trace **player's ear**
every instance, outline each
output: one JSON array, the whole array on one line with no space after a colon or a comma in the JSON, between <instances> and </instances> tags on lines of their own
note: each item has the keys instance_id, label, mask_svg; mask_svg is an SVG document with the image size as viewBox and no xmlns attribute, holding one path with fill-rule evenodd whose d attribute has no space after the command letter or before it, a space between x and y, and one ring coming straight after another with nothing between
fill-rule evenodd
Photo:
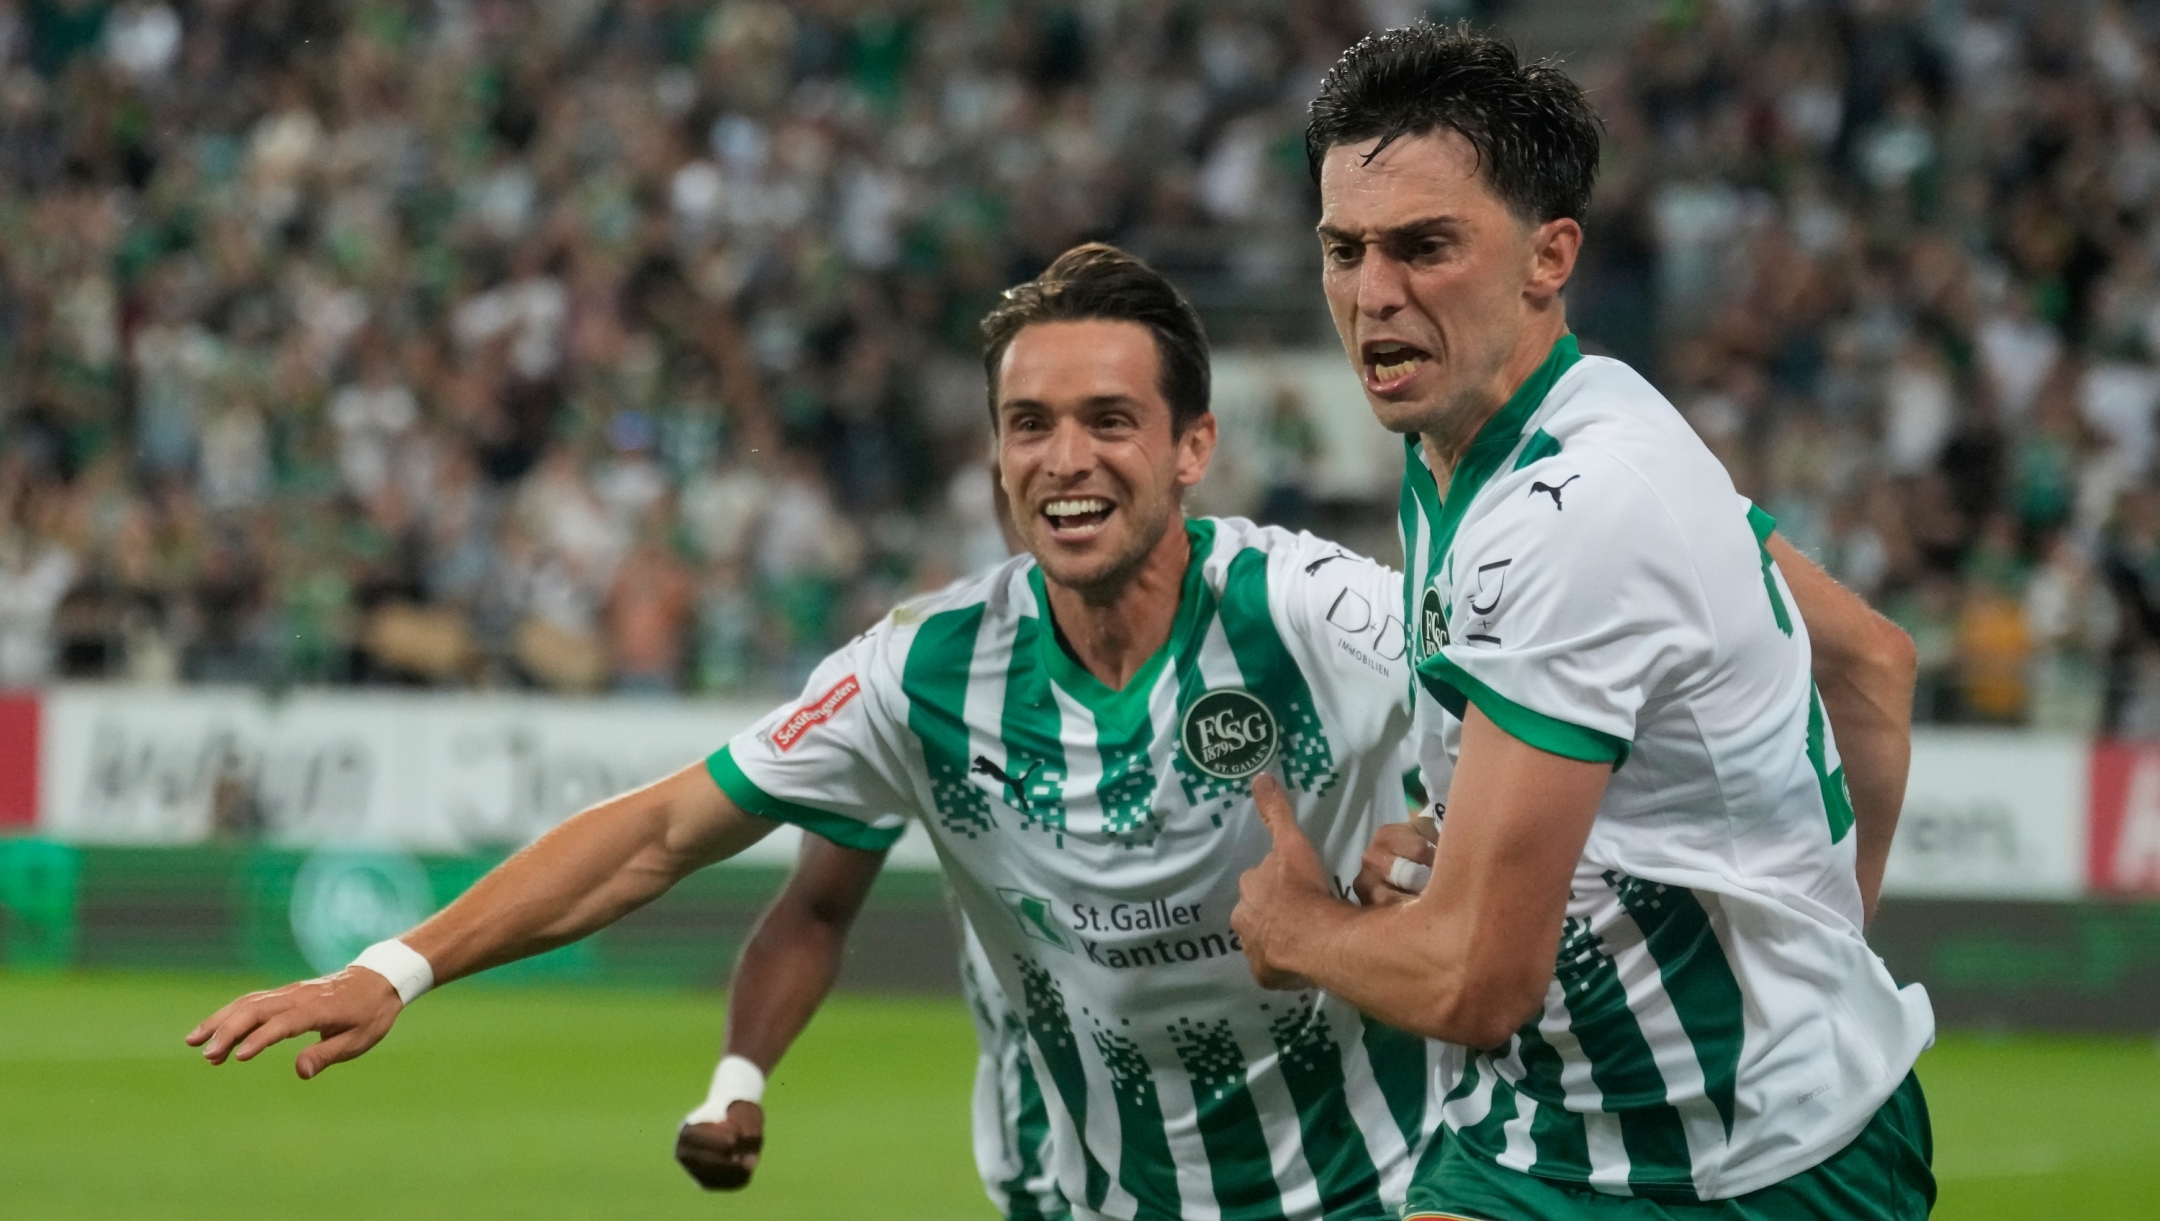
<instances>
[{"instance_id":1,"label":"player's ear","mask_svg":"<svg viewBox=\"0 0 2160 1221\"><path fill-rule=\"evenodd\" d=\"M1531 265L1524 293L1533 300L1542 303L1559 294L1571 277L1583 240L1582 226L1575 219L1563 217L1542 223L1532 231L1530 255Z\"/></svg>"},{"instance_id":2,"label":"player's ear","mask_svg":"<svg viewBox=\"0 0 2160 1221\"><path fill-rule=\"evenodd\" d=\"M1176 437L1177 459L1176 481L1179 487L1193 487L1204 479L1219 437L1215 415L1211 411L1201 413Z\"/></svg>"}]
</instances>

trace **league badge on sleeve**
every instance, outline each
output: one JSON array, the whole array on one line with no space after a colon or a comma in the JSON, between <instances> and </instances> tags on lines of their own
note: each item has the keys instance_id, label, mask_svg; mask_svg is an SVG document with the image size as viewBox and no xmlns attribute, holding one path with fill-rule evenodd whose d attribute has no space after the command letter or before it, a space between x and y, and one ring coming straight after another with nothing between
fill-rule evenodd
<instances>
[{"instance_id":1,"label":"league badge on sleeve","mask_svg":"<svg viewBox=\"0 0 2160 1221\"><path fill-rule=\"evenodd\" d=\"M1179 737L1188 760L1204 774L1223 780L1241 780L1256 774L1268 765L1278 751L1279 731L1272 713L1261 699L1241 689L1227 688L1208 691L1185 710Z\"/></svg>"}]
</instances>

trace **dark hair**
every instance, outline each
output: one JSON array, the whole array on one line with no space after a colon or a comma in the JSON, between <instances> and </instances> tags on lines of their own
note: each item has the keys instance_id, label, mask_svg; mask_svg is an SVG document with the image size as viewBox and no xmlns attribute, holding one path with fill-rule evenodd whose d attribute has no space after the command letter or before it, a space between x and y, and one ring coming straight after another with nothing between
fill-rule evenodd
<instances>
[{"instance_id":1,"label":"dark hair","mask_svg":"<svg viewBox=\"0 0 2160 1221\"><path fill-rule=\"evenodd\" d=\"M1424 22L1367 36L1346 51L1328 73L1310 107L1305 142L1310 169L1317 183L1325 154L1332 147L1379 138L1374 155L1399 138L1427 135L1440 128L1455 131L1471 142L1488 185L1513 210L1540 223L1559 218L1581 218L1589 206L1599 158L1601 124L1580 88L1549 59L1523 64L1511 44L1473 32L1467 22L1447 27Z\"/></svg>"},{"instance_id":2,"label":"dark hair","mask_svg":"<svg viewBox=\"0 0 2160 1221\"><path fill-rule=\"evenodd\" d=\"M1067 250L1035 279L1009 289L980 323L993 423L997 409L999 366L1014 337L1027 326L1047 322L1095 320L1131 321L1147 327L1154 337L1159 359L1159 387L1171 409L1172 434L1181 434L1210 408L1210 369L1207 341L1200 317L1174 286L1145 262L1109 244L1089 243Z\"/></svg>"}]
</instances>

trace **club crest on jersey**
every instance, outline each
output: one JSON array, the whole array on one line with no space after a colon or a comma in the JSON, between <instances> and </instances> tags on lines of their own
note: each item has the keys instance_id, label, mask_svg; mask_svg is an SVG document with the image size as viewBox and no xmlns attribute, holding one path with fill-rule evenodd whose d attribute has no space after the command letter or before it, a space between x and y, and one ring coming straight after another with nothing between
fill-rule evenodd
<instances>
[{"instance_id":1,"label":"club crest on jersey","mask_svg":"<svg viewBox=\"0 0 2160 1221\"><path fill-rule=\"evenodd\" d=\"M777 750L784 753L797 743L806 732L830 719L859 693L860 685L856 676L850 674L818 699L798 709L772 730L771 741Z\"/></svg>"},{"instance_id":2,"label":"club crest on jersey","mask_svg":"<svg viewBox=\"0 0 2160 1221\"><path fill-rule=\"evenodd\" d=\"M1179 734L1186 758L1204 774L1220 779L1240 780L1258 773L1272 761L1278 750L1279 730L1273 715L1264 702L1243 689L1225 688L1207 692L1186 709Z\"/></svg>"},{"instance_id":3,"label":"club crest on jersey","mask_svg":"<svg viewBox=\"0 0 2160 1221\"><path fill-rule=\"evenodd\" d=\"M1429 585L1424 593L1420 608L1418 636L1420 660L1433 655L1450 643L1447 625L1443 612L1442 602L1438 589Z\"/></svg>"}]
</instances>

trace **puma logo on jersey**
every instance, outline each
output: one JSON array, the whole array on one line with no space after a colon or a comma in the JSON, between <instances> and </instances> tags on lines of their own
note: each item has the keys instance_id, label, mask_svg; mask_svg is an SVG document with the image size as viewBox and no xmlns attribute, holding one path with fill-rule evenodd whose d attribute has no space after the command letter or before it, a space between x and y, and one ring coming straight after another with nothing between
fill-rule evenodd
<instances>
[{"instance_id":1,"label":"puma logo on jersey","mask_svg":"<svg viewBox=\"0 0 2160 1221\"><path fill-rule=\"evenodd\" d=\"M1348 558L1345 554L1339 552L1321 557L1304 567L1304 573L1308 576L1315 576L1318 570L1326 564L1333 561Z\"/></svg>"},{"instance_id":2,"label":"puma logo on jersey","mask_svg":"<svg viewBox=\"0 0 2160 1221\"><path fill-rule=\"evenodd\" d=\"M1573 482L1580 478L1579 474L1570 477L1558 485L1549 485L1541 481L1533 482L1530 490L1533 495L1539 493L1546 493L1551 495L1557 512L1563 509L1561 493L1563 489Z\"/></svg>"},{"instance_id":3,"label":"puma logo on jersey","mask_svg":"<svg viewBox=\"0 0 2160 1221\"><path fill-rule=\"evenodd\" d=\"M1010 775L989 760L988 756L978 755L973 761L970 771L970 775L983 775L991 777L1007 788L1011 794L1010 804L1016 809L1026 811L1025 784L1042 768L1042 761L1038 759L1027 770L1016 777Z\"/></svg>"}]
</instances>

